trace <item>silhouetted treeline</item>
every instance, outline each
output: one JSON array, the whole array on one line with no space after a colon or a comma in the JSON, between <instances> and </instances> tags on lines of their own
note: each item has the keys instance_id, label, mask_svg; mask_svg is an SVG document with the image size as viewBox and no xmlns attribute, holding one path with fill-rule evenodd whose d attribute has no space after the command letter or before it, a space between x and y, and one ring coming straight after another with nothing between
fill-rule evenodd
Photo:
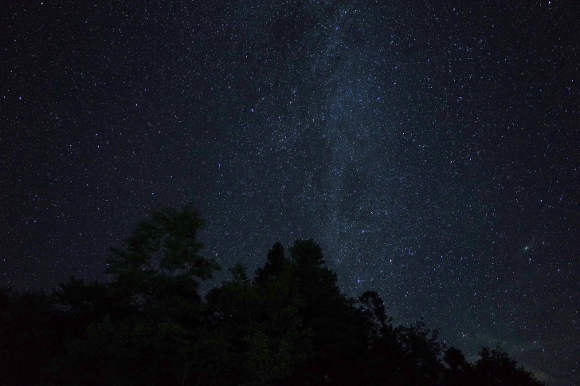
<instances>
[{"instance_id":1,"label":"silhouetted treeline","mask_svg":"<svg viewBox=\"0 0 580 386\"><path fill-rule=\"evenodd\" d=\"M520 367L501 350L482 348L478 362L469 363L458 349L446 346L439 341L437 331L428 328L421 322L409 327L393 325L378 294L372 291L365 292L357 299L348 298L338 288L336 274L326 267L320 247L311 240L298 240L285 252L281 244L276 243L269 252L265 263L251 279L240 264L231 269L232 277L202 297L199 292L200 281L210 279L219 266L216 262L201 256L203 246L196 237L203 224L198 212L191 208L181 210L165 209L155 211L150 219L141 223L122 248L112 249L107 271L111 276L111 282L86 284L81 280L71 279L52 294L0 292L0 383L6 385L407 385L475 385L542 385L531 373Z\"/></svg>"}]
</instances>

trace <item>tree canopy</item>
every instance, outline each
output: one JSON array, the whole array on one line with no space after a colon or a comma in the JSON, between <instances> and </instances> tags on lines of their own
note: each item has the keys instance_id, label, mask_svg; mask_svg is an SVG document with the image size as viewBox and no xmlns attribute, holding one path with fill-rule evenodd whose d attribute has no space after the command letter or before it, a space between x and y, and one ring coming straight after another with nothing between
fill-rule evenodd
<instances>
[{"instance_id":1,"label":"tree canopy","mask_svg":"<svg viewBox=\"0 0 580 386\"><path fill-rule=\"evenodd\" d=\"M475 363L468 362L459 349L445 346L438 338L438 331L428 328L422 321L410 326L394 325L379 294L371 289L357 298L348 297L338 287L336 274L326 266L321 248L312 240L298 240L286 251L280 243L275 243L267 254L266 261L251 279L240 263L230 269L231 278L214 287L204 297L199 292L200 283L211 278L219 266L216 261L202 257L203 245L197 238L204 222L198 211L188 206L182 209L159 209L139 225L122 247L112 248L107 269L111 281L89 283L73 278L53 293L13 293L7 289L0 291L0 371L3 385L315 385L498 385L538 386L543 384L500 349L482 348Z\"/></svg>"}]
</instances>

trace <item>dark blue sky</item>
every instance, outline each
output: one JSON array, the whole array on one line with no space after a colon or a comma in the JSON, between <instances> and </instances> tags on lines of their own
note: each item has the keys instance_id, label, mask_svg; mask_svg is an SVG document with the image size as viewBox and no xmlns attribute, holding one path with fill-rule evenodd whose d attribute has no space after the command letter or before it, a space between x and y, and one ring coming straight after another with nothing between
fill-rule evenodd
<instances>
[{"instance_id":1,"label":"dark blue sky","mask_svg":"<svg viewBox=\"0 0 580 386\"><path fill-rule=\"evenodd\" d=\"M108 247L118 245L153 207L194 204L204 212L206 254L227 267L240 260L253 272L276 240L286 245L298 238L313 238L322 245L329 266L337 271L342 289L354 296L368 289L379 290L396 322L406 323L423 316L428 325L441 328L442 338L472 357L480 345L500 345L543 380L560 385L579 385L580 309L579 203L580 181L580 103L579 6L560 1L461 2L415 1L260 1L228 2L147 1L143 2L3 2L0 18L0 199L0 285L21 289L51 288L71 275L96 279L104 267Z\"/></svg>"}]
</instances>

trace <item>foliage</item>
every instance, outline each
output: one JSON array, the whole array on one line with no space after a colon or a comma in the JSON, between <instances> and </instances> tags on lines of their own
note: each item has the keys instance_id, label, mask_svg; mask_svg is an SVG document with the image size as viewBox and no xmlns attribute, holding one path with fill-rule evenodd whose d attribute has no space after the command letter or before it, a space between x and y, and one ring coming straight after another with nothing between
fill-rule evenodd
<instances>
[{"instance_id":1,"label":"foliage","mask_svg":"<svg viewBox=\"0 0 580 386\"><path fill-rule=\"evenodd\" d=\"M190 207L186 207L181 210L169 209L160 209L153 212L150 219L139 223L133 235L125 241L125 248L111 248L112 255L109 260L106 272L114 277L116 285L126 294L142 300L164 297L176 290L182 293L195 296L200 280L210 279L219 266L214 260L204 258L199 254L203 248L203 244L197 240L197 235L203 226L203 221L197 211Z\"/></svg>"},{"instance_id":2,"label":"foliage","mask_svg":"<svg viewBox=\"0 0 580 386\"><path fill-rule=\"evenodd\" d=\"M188 206L181 210L165 209L154 211L149 220L139 223L134 233L121 248L112 249L107 271L112 280L107 283L88 283L72 278L52 294L0 292L0 384L19 385L302 385L477 385L510 385L535 386L543 384L500 349L483 348L476 363L469 363L458 349L444 346L438 339L438 331L429 329L422 320L411 326L394 326L378 293L366 290L358 299L349 298L338 289L336 274L327 268L320 248L313 240L297 240L288 250L288 257L279 242L268 252L266 262L250 279L240 263L230 269L232 278L211 289L204 298L198 292L201 281L210 279L218 264L201 256L203 245L196 237L204 224L198 212Z\"/></svg>"}]
</instances>

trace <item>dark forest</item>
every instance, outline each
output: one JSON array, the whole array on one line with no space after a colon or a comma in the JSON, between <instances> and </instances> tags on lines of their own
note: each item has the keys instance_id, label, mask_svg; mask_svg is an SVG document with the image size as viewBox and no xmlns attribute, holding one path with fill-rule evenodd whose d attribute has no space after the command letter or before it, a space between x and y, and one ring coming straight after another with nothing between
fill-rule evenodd
<instances>
[{"instance_id":1,"label":"dark forest","mask_svg":"<svg viewBox=\"0 0 580 386\"><path fill-rule=\"evenodd\" d=\"M286 252L280 243L275 243L268 253L266 262L250 278L240 263L230 269L231 278L202 295L200 286L221 268L217 261L203 257L203 244L197 239L203 223L200 213L191 206L180 209L161 209L153 211L150 218L141 222L122 247L112 248L106 270L109 281L87 283L73 277L53 292L17 293L5 288L0 295L0 381L4 385L411 385L497 385L544 385L499 347L481 349L475 362L468 361L460 350L441 341L437 330L429 328L422 320L411 326L395 325L387 312L388 306L372 288L356 298L347 297L337 286L337 275L327 267L320 247L313 240L297 240Z\"/></svg>"}]
</instances>

